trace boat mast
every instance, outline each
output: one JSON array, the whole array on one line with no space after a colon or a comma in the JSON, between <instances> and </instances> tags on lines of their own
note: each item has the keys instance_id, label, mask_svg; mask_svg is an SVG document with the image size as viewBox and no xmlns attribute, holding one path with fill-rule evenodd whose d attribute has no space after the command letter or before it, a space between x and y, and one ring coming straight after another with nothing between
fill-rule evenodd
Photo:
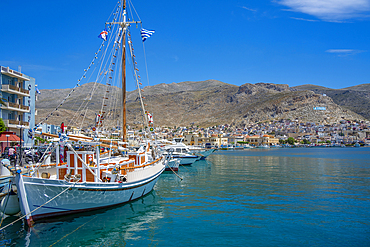
<instances>
[{"instance_id":1,"label":"boat mast","mask_svg":"<svg viewBox=\"0 0 370 247\"><path fill-rule=\"evenodd\" d=\"M127 138L126 135L126 24L126 0L123 0L123 21L121 25L122 31L121 43L122 47L122 106L123 110L122 115L122 142L126 142Z\"/></svg>"},{"instance_id":2,"label":"boat mast","mask_svg":"<svg viewBox=\"0 0 370 247\"><path fill-rule=\"evenodd\" d=\"M137 23L141 23L141 21L127 21L126 10L126 0L122 0L122 12L123 18L122 22L108 22L105 24L119 24L121 27L122 32L121 36L122 56L122 68L121 66L122 72L122 142L126 142L127 138L126 125L126 76L126 34L127 28L130 24L134 23L139 24Z\"/></svg>"}]
</instances>

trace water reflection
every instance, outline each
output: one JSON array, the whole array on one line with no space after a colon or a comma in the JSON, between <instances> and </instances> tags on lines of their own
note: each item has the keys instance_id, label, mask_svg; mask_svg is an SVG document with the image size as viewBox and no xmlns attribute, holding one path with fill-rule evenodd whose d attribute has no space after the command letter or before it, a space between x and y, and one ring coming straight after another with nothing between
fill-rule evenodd
<instances>
[{"instance_id":1,"label":"water reflection","mask_svg":"<svg viewBox=\"0 0 370 247\"><path fill-rule=\"evenodd\" d=\"M116 208L80 215L50 223L37 224L32 231L27 232L20 224L2 232L2 245L49 246L68 234L70 235L56 244L56 246L191 246L369 246L370 227L368 210L370 206L370 149L356 149L348 153L342 149L321 150L317 149L283 149L279 150L257 150L216 152L203 161L196 162L192 166L180 167L178 174L185 179L181 180L172 173L162 174L156 185L155 190L144 198Z\"/></svg>"},{"instance_id":2,"label":"water reflection","mask_svg":"<svg viewBox=\"0 0 370 247\"><path fill-rule=\"evenodd\" d=\"M157 204L157 197L154 191L144 197L130 203L108 209L89 212L52 219L45 222L37 223L34 227L30 228L26 227L24 223L20 221L13 225L7 228L2 232L1 245L6 246L14 245L25 246L49 246L53 244L56 246L121 246L128 241L135 240L141 237L140 231L147 231L152 228L156 228L155 223L158 219L163 218L163 206ZM17 217L5 218L4 224L12 222Z\"/></svg>"}]
</instances>

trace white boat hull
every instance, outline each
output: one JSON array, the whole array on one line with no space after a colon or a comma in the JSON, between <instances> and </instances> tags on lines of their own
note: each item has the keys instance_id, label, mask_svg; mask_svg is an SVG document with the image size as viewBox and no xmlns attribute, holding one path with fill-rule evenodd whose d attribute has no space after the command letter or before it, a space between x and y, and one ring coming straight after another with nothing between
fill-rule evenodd
<instances>
[{"instance_id":1,"label":"white boat hull","mask_svg":"<svg viewBox=\"0 0 370 247\"><path fill-rule=\"evenodd\" d=\"M178 171L180 163L180 160L178 159L172 159L168 161L167 160L165 171Z\"/></svg>"},{"instance_id":2,"label":"white boat hull","mask_svg":"<svg viewBox=\"0 0 370 247\"><path fill-rule=\"evenodd\" d=\"M137 180L130 183L125 182L121 183L111 183L91 182L75 183L62 180L57 180L29 177L21 175L17 175L16 182L18 189L18 195L22 214L26 216L28 223L32 225L33 221L48 217L63 215L98 209L125 203L137 199L147 194L152 190L160 175L164 170L164 165L151 168L157 168L157 172L152 175L141 180ZM56 196L66 189L69 188L67 191L58 196ZM51 198L57 197L48 203Z\"/></svg>"},{"instance_id":3,"label":"white boat hull","mask_svg":"<svg viewBox=\"0 0 370 247\"><path fill-rule=\"evenodd\" d=\"M195 155L173 155L173 158L179 159L180 161L180 165L190 165L194 163L195 162L200 159L200 157Z\"/></svg>"},{"instance_id":4,"label":"white boat hull","mask_svg":"<svg viewBox=\"0 0 370 247\"><path fill-rule=\"evenodd\" d=\"M203 149L201 150L191 150L191 152L195 155L199 156L200 158L200 160L206 159L207 157L215 151L215 149Z\"/></svg>"}]
</instances>

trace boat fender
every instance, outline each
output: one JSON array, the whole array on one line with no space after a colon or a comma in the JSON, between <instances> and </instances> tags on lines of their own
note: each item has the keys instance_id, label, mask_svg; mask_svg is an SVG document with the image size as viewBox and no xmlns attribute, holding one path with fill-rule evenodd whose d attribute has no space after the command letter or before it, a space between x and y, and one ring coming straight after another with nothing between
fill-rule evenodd
<instances>
[{"instance_id":1,"label":"boat fender","mask_svg":"<svg viewBox=\"0 0 370 247\"><path fill-rule=\"evenodd\" d=\"M117 174L118 172L118 170L116 166L114 169L113 167L112 174Z\"/></svg>"},{"instance_id":2,"label":"boat fender","mask_svg":"<svg viewBox=\"0 0 370 247\"><path fill-rule=\"evenodd\" d=\"M20 212L20 208L19 201L17 194L12 190L11 190L8 195L3 198L0 205L0 209L4 214L9 215L14 215Z\"/></svg>"},{"instance_id":3,"label":"boat fender","mask_svg":"<svg viewBox=\"0 0 370 247\"><path fill-rule=\"evenodd\" d=\"M64 179L68 182L70 182L71 178L72 180L72 176L69 172L69 174L66 174L64 177Z\"/></svg>"},{"instance_id":4,"label":"boat fender","mask_svg":"<svg viewBox=\"0 0 370 247\"><path fill-rule=\"evenodd\" d=\"M73 177L73 182L78 182L81 178L81 174L75 174Z\"/></svg>"},{"instance_id":5,"label":"boat fender","mask_svg":"<svg viewBox=\"0 0 370 247\"><path fill-rule=\"evenodd\" d=\"M11 174L8 168L6 168L10 166L10 160L8 159L3 159L1 160L0 175L6 176L4 175L11 175Z\"/></svg>"}]
</instances>

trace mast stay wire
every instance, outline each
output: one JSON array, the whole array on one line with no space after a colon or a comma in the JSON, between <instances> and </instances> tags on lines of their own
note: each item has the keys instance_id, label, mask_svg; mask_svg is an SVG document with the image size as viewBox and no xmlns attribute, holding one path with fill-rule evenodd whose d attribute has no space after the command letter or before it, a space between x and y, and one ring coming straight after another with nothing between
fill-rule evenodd
<instances>
[{"instance_id":1,"label":"mast stay wire","mask_svg":"<svg viewBox=\"0 0 370 247\"><path fill-rule=\"evenodd\" d=\"M108 66L108 59L105 59L107 55L107 49L111 44L114 39L114 35L110 35L108 37L108 41L105 49L103 49L102 55L97 63L101 65L98 71L94 85L87 97L81 104L79 108L75 113L73 118L71 119L70 124L75 123L77 123L80 116L81 116L80 112L86 112L86 108L87 108L89 103L94 95L96 90L97 90L99 83L103 81L106 74L108 70L104 69ZM96 70L97 66L94 66L94 70L91 74L89 78L91 78ZM109 31L113 34L117 31L114 30L115 26ZM118 15L119 13L120 12L116 11L115 15ZM95 58L97 58L97 53L95 53ZM100 76L102 75L105 70L104 76ZM112 52L111 53L108 57L111 56ZM117 18L115 17L114 21Z\"/></svg>"},{"instance_id":2,"label":"mast stay wire","mask_svg":"<svg viewBox=\"0 0 370 247\"><path fill-rule=\"evenodd\" d=\"M76 89L76 88L80 86L80 81L84 78L86 78L86 73L90 68L93 63L94 65L95 58L97 55L101 50L104 45L105 41L102 41L102 42L97 52L96 53L94 58L87 69L85 69L85 73L83 73L83 76L79 79L77 83L71 90L67 95L46 117L39 121L39 123L35 125L34 129L32 131L30 128L29 133L29 134L33 136L33 134L32 132L36 130L40 125L47 121L50 116L53 116L53 113L57 111L65 102L71 95ZM118 2L118 4L116 6L120 4ZM110 17L112 15L111 13ZM117 10L116 11L117 13Z\"/></svg>"},{"instance_id":3,"label":"mast stay wire","mask_svg":"<svg viewBox=\"0 0 370 247\"><path fill-rule=\"evenodd\" d=\"M149 80L149 76L147 63L145 47L144 42L142 42L143 46L144 61L145 65L146 74L148 85L148 86L150 85ZM140 25L142 29L142 23L140 18L134 6L131 1L132 0L128 0L130 10L131 10L131 8L135 11L131 11L130 12L132 16L132 20L133 18L133 12L135 12L136 16L137 16L141 24Z\"/></svg>"}]
</instances>

